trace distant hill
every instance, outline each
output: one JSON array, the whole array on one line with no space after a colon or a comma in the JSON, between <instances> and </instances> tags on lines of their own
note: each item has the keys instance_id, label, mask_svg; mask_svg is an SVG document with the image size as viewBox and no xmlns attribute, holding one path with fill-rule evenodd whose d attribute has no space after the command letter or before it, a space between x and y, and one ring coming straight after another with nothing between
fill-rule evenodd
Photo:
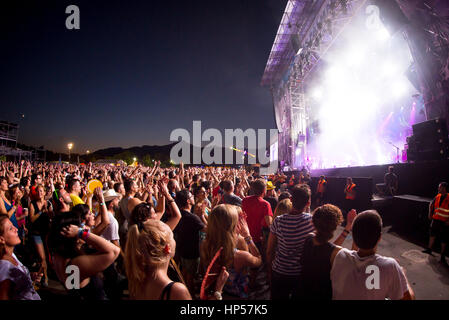
<instances>
[{"instance_id":1,"label":"distant hill","mask_svg":"<svg viewBox=\"0 0 449 320\"><path fill-rule=\"evenodd\" d=\"M106 159L123 160L128 163L133 163L133 158L137 158L137 161L147 165L151 165L153 160L159 160L165 165L169 165L170 159L170 154L173 147L179 143L177 142L171 144L159 146L151 146L147 145L130 147L130 148L113 147L97 150L87 155L74 153L71 154L71 161L89 162L93 162ZM56 153L46 150L42 146L40 150L40 160L53 161L58 161L60 158L63 162L68 160L68 154L61 153ZM202 154L203 148L195 147L191 144L185 145L184 143L184 148L190 148L190 161L186 161L186 163L193 163L194 154ZM243 158L243 152L232 151L233 155L232 159L232 163L236 163ZM221 148L222 157L221 163L226 163L225 156L227 148ZM37 149L23 145L19 145L19 148L26 150L35 150ZM245 157L244 163L248 164L248 154Z\"/></svg>"},{"instance_id":2,"label":"distant hill","mask_svg":"<svg viewBox=\"0 0 449 320\"><path fill-rule=\"evenodd\" d=\"M149 156L154 157L157 155L164 155L169 158L171 149L175 144L175 143L167 145L159 146L151 146L145 145L140 147L136 146L124 149L119 147L114 147L103 149L98 150L90 154L98 158L105 158L117 156L119 154L123 153L128 152L132 153L135 157L141 158L146 155L151 155Z\"/></svg>"}]
</instances>

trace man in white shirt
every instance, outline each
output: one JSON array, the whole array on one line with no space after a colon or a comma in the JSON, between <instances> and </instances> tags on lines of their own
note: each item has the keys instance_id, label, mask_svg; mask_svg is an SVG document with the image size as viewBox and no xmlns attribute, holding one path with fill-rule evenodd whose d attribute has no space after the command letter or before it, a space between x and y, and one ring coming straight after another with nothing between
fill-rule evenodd
<instances>
[{"instance_id":1,"label":"man in white shirt","mask_svg":"<svg viewBox=\"0 0 449 320\"><path fill-rule=\"evenodd\" d=\"M119 233L119 227L118 222L114 215L115 210L118 205L119 201L119 194L113 189L109 189L103 193L104 199L106 206L110 223L106 228L101 235L102 237L120 247L119 240L120 240Z\"/></svg>"},{"instance_id":2,"label":"man in white shirt","mask_svg":"<svg viewBox=\"0 0 449 320\"><path fill-rule=\"evenodd\" d=\"M114 216L115 209L118 205L119 201L119 194L113 189L109 189L103 193L104 201L106 205L108 217L109 217L110 223L106 228L101 235L105 239L110 241L118 247L120 248L119 226L117 220ZM123 289L122 282L122 278L119 274L117 270L116 261L103 271L104 279L104 288L107 295L110 300L120 300L122 296Z\"/></svg>"},{"instance_id":3,"label":"man in white shirt","mask_svg":"<svg viewBox=\"0 0 449 320\"><path fill-rule=\"evenodd\" d=\"M403 270L399 264L395 259L376 254L377 246L381 238L382 220L378 213L372 209L361 213L354 220L352 229L354 244L359 248L357 251L344 249L340 250L336 256L331 271L331 277L334 300L382 300L386 299L397 300L410 300L414 299L414 293L408 282Z\"/></svg>"}]
</instances>

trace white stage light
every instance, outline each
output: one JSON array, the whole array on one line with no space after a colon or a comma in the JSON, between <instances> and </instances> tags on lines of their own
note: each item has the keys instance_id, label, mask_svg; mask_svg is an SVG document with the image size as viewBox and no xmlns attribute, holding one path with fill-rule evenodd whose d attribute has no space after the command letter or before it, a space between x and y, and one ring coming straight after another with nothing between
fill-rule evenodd
<instances>
[{"instance_id":1,"label":"white stage light","mask_svg":"<svg viewBox=\"0 0 449 320\"><path fill-rule=\"evenodd\" d=\"M377 32L377 38L381 41L385 41L389 40L391 36L390 35L389 31L384 27L380 27L378 31Z\"/></svg>"},{"instance_id":2,"label":"white stage light","mask_svg":"<svg viewBox=\"0 0 449 320\"><path fill-rule=\"evenodd\" d=\"M407 86L404 82L400 81L397 82L392 85L393 95L397 98L399 98L403 96L407 93Z\"/></svg>"},{"instance_id":3,"label":"white stage light","mask_svg":"<svg viewBox=\"0 0 449 320\"><path fill-rule=\"evenodd\" d=\"M345 75L342 69L342 68L334 66L327 71L326 75L326 79L328 83L333 83L337 84L342 82L344 79Z\"/></svg>"},{"instance_id":4,"label":"white stage light","mask_svg":"<svg viewBox=\"0 0 449 320\"><path fill-rule=\"evenodd\" d=\"M360 47L357 46L353 46L349 51L346 57L346 64L349 66L356 66L360 65L363 61L364 56L365 54L364 50Z\"/></svg>"},{"instance_id":5,"label":"white stage light","mask_svg":"<svg viewBox=\"0 0 449 320\"><path fill-rule=\"evenodd\" d=\"M396 65L390 61L388 61L384 63L382 67L382 74L385 76L391 77L392 76L397 75L398 71L398 69L397 65Z\"/></svg>"},{"instance_id":6,"label":"white stage light","mask_svg":"<svg viewBox=\"0 0 449 320\"><path fill-rule=\"evenodd\" d=\"M312 93L312 97L317 100L318 100L318 101L322 99L323 95L323 93L322 89L318 87L318 88L313 89Z\"/></svg>"}]
</instances>

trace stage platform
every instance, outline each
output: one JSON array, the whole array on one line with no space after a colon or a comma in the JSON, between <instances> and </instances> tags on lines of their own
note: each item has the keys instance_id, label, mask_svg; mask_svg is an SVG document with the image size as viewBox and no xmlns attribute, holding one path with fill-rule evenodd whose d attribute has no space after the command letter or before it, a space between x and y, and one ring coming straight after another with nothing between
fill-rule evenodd
<instances>
[{"instance_id":1,"label":"stage platform","mask_svg":"<svg viewBox=\"0 0 449 320\"><path fill-rule=\"evenodd\" d=\"M429 226L428 212L429 204L436 195L439 183L443 181L449 182L449 160L430 161L411 163L401 163L372 166L323 169L311 171L311 179L312 198L316 190L318 180L320 175L325 175L328 186L325 198L325 202L337 205L344 211L344 189L347 177L352 177L354 182L357 186L357 196L355 206L358 212L369 209L375 209L381 214L385 226L391 226L393 230L409 241L418 245L425 245L428 240ZM376 184L384 182L384 176L390 166L394 166L394 172L398 177L398 194L393 197L381 196L376 194ZM294 171L287 173L297 175L299 171Z\"/></svg>"},{"instance_id":2,"label":"stage platform","mask_svg":"<svg viewBox=\"0 0 449 320\"><path fill-rule=\"evenodd\" d=\"M381 165L369 166L338 168L321 169L311 170L311 177L318 177L323 174L327 177L342 178L350 177L357 178L371 178L373 183L372 190L375 191L375 184L384 182L384 176L387 171L389 166L393 166L395 174L398 176L399 184L398 194L407 194L433 198L436 194L438 185L441 181L449 182L449 160L441 160L439 161L429 161L410 163L394 163Z\"/></svg>"}]
</instances>

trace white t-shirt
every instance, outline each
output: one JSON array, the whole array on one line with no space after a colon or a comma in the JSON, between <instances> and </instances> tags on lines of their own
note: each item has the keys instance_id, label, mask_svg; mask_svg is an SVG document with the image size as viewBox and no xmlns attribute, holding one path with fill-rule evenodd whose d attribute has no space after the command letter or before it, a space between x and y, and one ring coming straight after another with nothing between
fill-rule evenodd
<instances>
[{"instance_id":1,"label":"white t-shirt","mask_svg":"<svg viewBox=\"0 0 449 320\"><path fill-rule=\"evenodd\" d=\"M357 253L358 252L342 248L336 256L331 271L331 277L334 300L382 300L386 299L399 300L403 298L405 292L408 290L406 278L399 264L395 259L381 256L377 254L361 258Z\"/></svg>"},{"instance_id":2,"label":"white t-shirt","mask_svg":"<svg viewBox=\"0 0 449 320\"><path fill-rule=\"evenodd\" d=\"M40 296L38 294L34 289L29 270L20 262L13 253L13 257L16 261L18 265L16 266L9 261L0 259L0 283L6 280L10 280L13 284L12 300L40 300Z\"/></svg>"},{"instance_id":3,"label":"white t-shirt","mask_svg":"<svg viewBox=\"0 0 449 320\"><path fill-rule=\"evenodd\" d=\"M110 223L103 232L101 236L105 239L109 241L118 240L120 239L119 234L119 227L118 222L112 213L108 211L108 215L109 217Z\"/></svg>"}]
</instances>

